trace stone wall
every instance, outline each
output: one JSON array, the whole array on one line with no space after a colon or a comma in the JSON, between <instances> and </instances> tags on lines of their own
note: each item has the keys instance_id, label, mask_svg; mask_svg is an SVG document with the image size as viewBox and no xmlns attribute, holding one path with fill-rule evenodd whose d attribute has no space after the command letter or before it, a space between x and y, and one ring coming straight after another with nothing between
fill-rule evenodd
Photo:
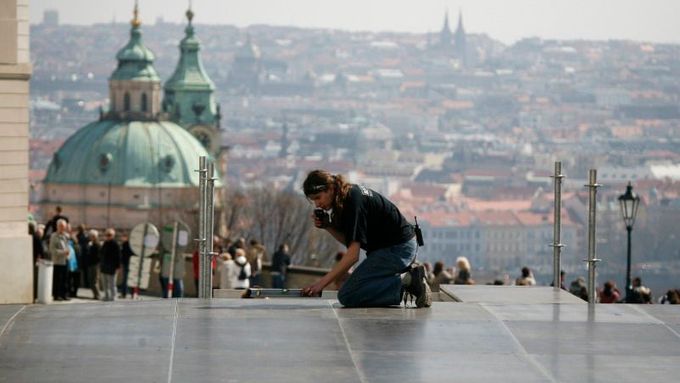
<instances>
[{"instance_id":1,"label":"stone wall","mask_svg":"<svg viewBox=\"0 0 680 383\"><path fill-rule=\"evenodd\" d=\"M322 277L325 273L329 271L328 269L300 266L291 266L289 270L287 285L288 288L301 288L313 283ZM183 280L185 288L185 297L196 297L197 293L194 283L192 259L187 255L185 267L186 272ZM152 272L149 287L143 294L150 295L161 296L161 291L158 272ZM271 287L271 278L269 273L270 263L263 263L262 287ZM213 286L218 289L219 279L219 275L216 273L213 279ZM152 271L157 269L155 259L152 265ZM330 285L328 289L334 289Z\"/></svg>"},{"instance_id":2,"label":"stone wall","mask_svg":"<svg viewBox=\"0 0 680 383\"><path fill-rule=\"evenodd\" d=\"M13 303L32 303L32 243L27 233L28 196L29 132L29 80L31 72L29 53L29 27L28 0L2 0L0 4L0 265L0 304Z\"/></svg>"}]
</instances>

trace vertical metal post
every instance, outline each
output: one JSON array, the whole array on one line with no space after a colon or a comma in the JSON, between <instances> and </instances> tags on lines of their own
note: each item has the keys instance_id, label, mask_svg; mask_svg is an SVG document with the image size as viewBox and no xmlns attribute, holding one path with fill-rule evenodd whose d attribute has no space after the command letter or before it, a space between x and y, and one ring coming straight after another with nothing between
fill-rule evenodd
<instances>
[{"instance_id":1,"label":"vertical metal post","mask_svg":"<svg viewBox=\"0 0 680 383\"><path fill-rule=\"evenodd\" d=\"M106 228L107 228L111 227L110 223L110 219L111 199L111 192L112 182L110 181L108 182L107 199L107 209Z\"/></svg>"},{"instance_id":2,"label":"vertical metal post","mask_svg":"<svg viewBox=\"0 0 680 383\"><path fill-rule=\"evenodd\" d=\"M206 279L204 297L212 300L212 287L213 283L212 276L212 261L214 254L213 248L214 244L213 237L214 239L214 185L215 177L214 164L211 160L207 165L206 186L206 221L205 219L206 246L205 263L206 261L205 278Z\"/></svg>"},{"instance_id":3,"label":"vertical metal post","mask_svg":"<svg viewBox=\"0 0 680 383\"><path fill-rule=\"evenodd\" d=\"M584 186L589 187L589 203L588 226L588 259L584 261L588 262L588 279L587 283L588 295L588 305L595 305L596 295L595 289L596 285L596 264L601 260L596 258L596 200L597 188L602 185L597 184L597 169L590 169L589 174L589 184Z\"/></svg>"},{"instance_id":4,"label":"vertical metal post","mask_svg":"<svg viewBox=\"0 0 680 383\"><path fill-rule=\"evenodd\" d=\"M632 296L631 272L631 242L632 226L628 225L626 226L627 234L627 256L626 279L626 289L625 302L630 303Z\"/></svg>"},{"instance_id":5,"label":"vertical metal post","mask_svg":"<svg viewBox=\"0 0 680 383\"><path fill-rule=\"evenodd\" d=\"M143 237L141 251L139 257L139 267L138 271L136 287L133 288L133 293L132 295L133 299L138 299L139 295L140 288L143 275L144 266L144 262L146 255L146 240L148 233L149 224L145 222L144 226Z\"/></svg>"},{"instance_id":6,"label":"vertical metal post","mask_svg":"<svg viewBox=\"0 0 680 383\"><path fill-rule=\"evenodd\" d=\"M561 288L561 250L564 246L561 242L561 189L562 179L564 176L561 172L561 161L555 161L554 180L554 219L553 242L551 246L553 247L553 281L554 291L559 291Z\"/></svg>"},{"instance_id":7,"label":"vertical metal post","mask_svg":"<svg viewBox=\"0 0 680 383\"><path fill-rule=\"evenodd\" d=\"M199 246L199 273L198 296L200 298L205 298L204 294L205 290L204 286L205 282L204 272L206 267L205 263L206 243L206 229L205 225L206 207L205 193L206 191L206 177L207 170L206 157L201 155L199 158L199 170L198 168L199 176L199 234L197 239Z\"/></svg>"},{"instance_id":8,"label":"vertical metal post","mask_svg":"<svg viewBox=\"0 0 680 383\"><path fill-rule=\"evenodd\" d=\"M171 250L169 270L168 287L168 298L172 298L174 289L174 265L177 255L176 256L177 250L177 246L179 227L179 222L175 221L173 225L172 243Z\"/></svg>"}]
</instances>

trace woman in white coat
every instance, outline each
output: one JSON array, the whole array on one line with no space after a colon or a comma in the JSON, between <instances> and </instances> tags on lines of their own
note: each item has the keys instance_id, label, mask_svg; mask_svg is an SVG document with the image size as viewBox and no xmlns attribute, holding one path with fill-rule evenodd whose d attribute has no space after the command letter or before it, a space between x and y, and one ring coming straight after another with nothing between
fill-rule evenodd
<instances>
[{"instance_id":1,"label":"woman in white coat","mask_svg":"<svg viewBox=\"0 0 680 383\"><path fill-rule=\"evenodd\" d=\"M246 289L250 287L249 280L250 275L251 277L251 267L247 260L245 250L238 248L240 249L236 249L234 260L234 266L230 274L231 284L231 288L238 289Z\"/></svg>"},{"instance_id":2,"label":"woman in white coat","mask_svg":"<svg viewBox=\"0 0 680 383\"><path fill-rule=\"evenodd\" d=\"M228 253L221 253L218 259L218 269L220 278L219 281L219 289L232 289L232 275L235 268L235 264L230 254Z\"/></svg>"}]
</instances>

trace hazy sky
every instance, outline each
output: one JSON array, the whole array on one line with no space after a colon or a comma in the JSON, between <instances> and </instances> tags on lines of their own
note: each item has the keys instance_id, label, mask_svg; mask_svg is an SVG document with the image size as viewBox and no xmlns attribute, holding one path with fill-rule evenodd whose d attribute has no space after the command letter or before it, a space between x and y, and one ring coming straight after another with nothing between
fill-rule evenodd
<instances>
[{"instance_id":1,"label":"hazy sky","mask_svg":"<svg viewBox=\"0 0 680 383\"><path fill-rule=\"evenodd\" d=\"M533 36L562 39L628 39L644 41L680 43L680 0L674 0L287 0L193 0L195 23L230 24L241 27L256 24L287 25L355 30L423 32L432 32L441 29L444 13L448 7L453 29L458 17L458 11L462 8L466 30L473 33L485 33L506 43L511 43L521 38ZM31 23L41 23L44 9L55 9L59 11L61 24L90 24L95 22L126 21L130 19L134 0L29 0ZM143 22L150 24L160 17L167 21L181 21L189 0L140 0L140 11Z\"/></svg>"}]
</instances>

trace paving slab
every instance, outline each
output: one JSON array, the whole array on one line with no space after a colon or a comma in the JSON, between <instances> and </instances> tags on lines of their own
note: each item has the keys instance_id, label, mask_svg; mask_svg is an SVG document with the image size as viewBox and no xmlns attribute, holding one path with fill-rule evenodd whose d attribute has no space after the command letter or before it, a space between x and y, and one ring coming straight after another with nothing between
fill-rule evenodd
<instances>
[{"instance_id":1,"label":"paving slab","mask_svg":"<svg viewBox=\"0 0 680 383\"><path fill-rule=\"evenodd\" d=\"M346 309L335 300L297 298L275 299L177 299L18 306L0 306L0 318L4 331L0 336L0 382L121 382L321 382L490 382L602 382L675 381L680 374L680 336L674 326L680 326L680 306L598 305L591 311L587 305L568 303L516 303L516 296L505 303L497 301L482 303L436 302L428 310L409 307Z\"/></svg>"},{"instance_id":2,"label":"paving slab","mask_svg":"<svg viewBox=\"0 0 680 383\"><path fill-rule=\"evenodd\" d=\"M552 287L538 286L506 286L484 285L441 285L440 289L460 302L475 303L499 303L506 304L511 303L534 304L550 304L554 303L567 304L585 304L586 302L564 290L559 290L555 291Z\"/></svg>"}]
</instances>

